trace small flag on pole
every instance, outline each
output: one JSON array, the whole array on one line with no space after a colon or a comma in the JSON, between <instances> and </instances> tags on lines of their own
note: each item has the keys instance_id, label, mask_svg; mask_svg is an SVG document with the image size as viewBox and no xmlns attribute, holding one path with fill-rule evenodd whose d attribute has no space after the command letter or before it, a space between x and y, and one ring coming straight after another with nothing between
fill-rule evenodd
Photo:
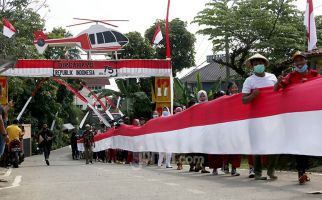
<instances>
[{"instance_id":1,"label":"small flag on pole","mask_svg":"<svg viewBox=\"0 0 322 200\"><path fill-rule=\"evenodd\" d=\"M9 38L10 38L16 33L16 29L13 26L6 18L7 17L4 17L3 24L3 35Z\"/></svg>"},{"instance_id":2,"label":"small flag on pole","mask_svg":"<svg viewBox=\"0 0 322 200\"><path fill-rule=\"evenodd\" d=\"M155 33L153 38L152 40L152 44L154 45L158 45L163 38L159 22L156 27Z\"/></svg>"},{"instance_id":3,"label":"small flag on pole","mask_svg":"<svg viewBox=\"0 0 322 200\"><path fill-rule=\"evenodd\" d=\"M308 51L310 51L315 48L316 48L317 38L316 30L316 26L315 22L313 4L313 0L307 0L307 5L304 20L304 24L306 27L308 35Z\"/></svg>"}]
</instances>

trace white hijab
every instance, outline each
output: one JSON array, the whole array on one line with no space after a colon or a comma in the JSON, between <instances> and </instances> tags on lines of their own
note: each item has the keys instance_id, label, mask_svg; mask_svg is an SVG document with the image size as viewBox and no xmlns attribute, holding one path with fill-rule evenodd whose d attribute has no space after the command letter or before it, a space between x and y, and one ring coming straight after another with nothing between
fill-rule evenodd
<instances>
[{"instance_id":1,"label":"white hijab","mask_svg":"<svg viewBox=\"0 0 322 200\"><path fill-rule=\"evenodd\" d=\"M208 99L207 92L203 90L200 90L198 93L197 97L198 99L198 103L201 103L208 102ZM202 93L205 97L206 99L206 100L202 102L200 102L200 97Z\"/></svg>"}]
</instances>

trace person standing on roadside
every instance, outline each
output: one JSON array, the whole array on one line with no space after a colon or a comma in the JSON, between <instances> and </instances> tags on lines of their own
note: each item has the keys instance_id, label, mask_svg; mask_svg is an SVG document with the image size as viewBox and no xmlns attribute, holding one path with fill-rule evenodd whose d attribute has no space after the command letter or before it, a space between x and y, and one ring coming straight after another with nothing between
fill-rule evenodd
<instances>
[{"instance_id":1,"label":"person standing on roadside","mask_svg":"<svg viewBox=\"0 0 322 200\"><path fill-rule=\"evenodd\" d=\"M282 88L285 88L293 84L300 84L320 76L320 74L315 70L309 69L307 62L306 56L302 53L298 51L292 57L293 65L295 69L294 71L290 73L285 76L281 76L278 78L278 82L274 85L274 90L277 91ZM302 185L309 181L310 181L310 179L306 173L306 171L309 167L309 163L308 156L302 155L295 155L295 157L297 165L296 167L298 172L298 180L300 185Z\"/></svg>"},{"instance_id":2,"label":"person standing on roadside","mask_svg":"<svg viewBox=\"0 0 322 200\"><path fill-rule=\"evenodd\" d=\"M89 161L92 165L93 163L93 146L95 149L94 135L92 131L91 130L91 126L88 124L85 125L86 130L83 133L83 137L82 135L84 146L85 152L85 156L86 164L89 164Z\"/></svg>"},{"instance_id":3,"label":"person standing on roadside","mask_svg":"<svg viewBox=\"0 0 322 200\"><path fill-rule=\"evenodd\" d=\"M243 104L249 104L253 102L260 94L259 88L262 88L274 86L277 81L276 75L264 71L268 67L269 63L267 58L257 53L251 57L246 61L246 65L253 70L254 73L244 81L242 92L242 100ZM255 180L267 180L267 177L262 176L262 155L254 155L254 162ZM275 180L278 178L275 174L275 167L277 163L278 157L277 155L268 155L268 167L267 174L271 180Z\"/></svg>"}]
</instances>

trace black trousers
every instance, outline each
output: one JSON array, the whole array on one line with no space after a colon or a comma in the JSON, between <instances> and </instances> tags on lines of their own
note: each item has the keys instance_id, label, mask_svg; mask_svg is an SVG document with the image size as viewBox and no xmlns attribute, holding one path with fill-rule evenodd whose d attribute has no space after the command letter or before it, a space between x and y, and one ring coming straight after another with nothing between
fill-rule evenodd
<instances>
[{"instance_id":1,"label":"black trousers","mask_svg":"<svg viewBox=\"0 0 322 200\"><path fill-rule=\"evenodd\" d=\"M52 142L50 141L44 141L42 144L44 154L45 160L48 160L49 158L52 145Z\"/></svg>"},{"instance_id":2,"label":"black trousers","mask_svg":"<svg viewBox=\"0 0 322 200\"><path fill-rule=\"evenodd\" d=\"M77 146L78 145L74 146L76 145L72 145L72 155L73 159L78 159L79 158L79 154Z\"/></svg>"},{"instance_id":3,"label":"black trousers","mask_svg":"<svg viewBox=\"0 0 322 200\"><path fill-rule=\"evenodd\" d=\"M303 155L295 155L295 157L297 165L296 167L298 172L302 174L306 172L306 171L309 167L308 160L309 162L308 158L310 157Z\"/></svg>"}]
</instances>

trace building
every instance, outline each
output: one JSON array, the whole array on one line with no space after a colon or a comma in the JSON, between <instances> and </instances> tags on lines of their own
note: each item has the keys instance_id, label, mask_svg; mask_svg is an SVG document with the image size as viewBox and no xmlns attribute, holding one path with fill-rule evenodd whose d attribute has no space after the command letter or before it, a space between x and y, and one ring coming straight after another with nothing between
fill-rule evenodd
<instances>
[{"instance_id":1,"label":"building","mask_svg":"<svg viewBox=\"0 0 322 200\"><path fill-rule=\"evenodd\" d=\"M222 55L209 55L211 56L207 56L207 62L208 64L200 68L198 68L194 70L182 78L181 79L182 82L187 82L192 88L196 87L197 83L197 77L198 73L200 76L200 80L202 84L202 88L207 91L212 90L214 91L216 85L217 86L221 81L221 90L226 90L227 84L226 85L227 80L234 80L238 74L233 70L220 65L221 64L215 63L213 60L215 56L216 58L220 57L224 60L226 58Z\"/></svg>"},{"instance_id":2,"label":"building","mask_svg":"<svg viewBox=\"0 0 322 200\"><path fill-rule=\"evenodd\" d=\"M87 84L86 85L90 90L95 91L102 89L104 89L106 85L110 85L109 79L107 78L87 78L83 80L85 80ZM79 91L81 95L83 95L87 100L87 101L93 105L94 103L94 102L93 98L89 96L89 91L85 88L84 88L80 91ZM86 103L85 103L75 96L75 100L74 101L76 106L83 110L86 110L87 108L87 107ZM101 100L103 104L107 105L106 99L104 98L101 99ZM100 110L102 109L101 106L102 105L96 104L97 108Z\"/></svg>"}]
</instances>

